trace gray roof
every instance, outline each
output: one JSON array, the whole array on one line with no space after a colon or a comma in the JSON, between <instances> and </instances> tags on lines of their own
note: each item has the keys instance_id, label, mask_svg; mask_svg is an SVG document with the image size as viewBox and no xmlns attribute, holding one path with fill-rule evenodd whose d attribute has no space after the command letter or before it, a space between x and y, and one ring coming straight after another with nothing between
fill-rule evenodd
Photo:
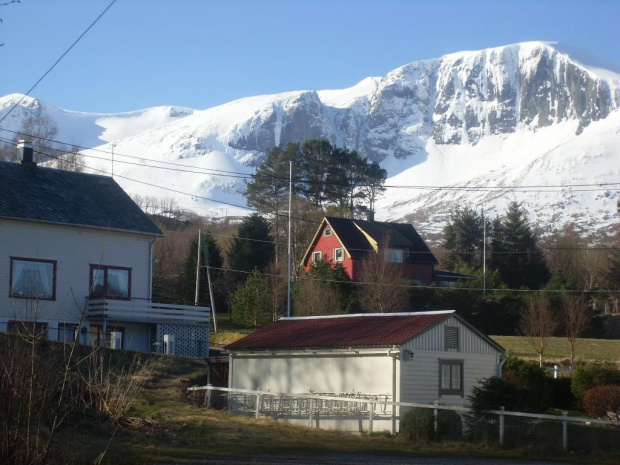
<instances>
[{"instance_id":1,"label":"gray roof","mask_svg":"<svg viewBox=\"0 0 620 465\"><path fill-rule=\"evenodd\" d=\"M67 225L75 225L94 228L132 232L151 235L164 235L152 221L133 201L127 194L111 177L46 168L38 166L30 167L11 162L0 162L0 218L6 218Z\"/></svg>"}]
</instances>

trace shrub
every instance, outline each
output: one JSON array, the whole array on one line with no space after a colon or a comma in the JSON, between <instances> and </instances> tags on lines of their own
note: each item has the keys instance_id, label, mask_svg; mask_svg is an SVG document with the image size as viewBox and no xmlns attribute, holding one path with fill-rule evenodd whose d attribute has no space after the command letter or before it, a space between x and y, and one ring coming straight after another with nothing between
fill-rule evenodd
<instances>
[{"instance_id":1,"label":"shrub","mask_svg":"<svg viewBox=\"0 0 620 465\"><path fill-rule=\"evenodd\" d=\"M461 416L454 411L437 409L437 430L435 430L435 421L434 410L429 408L414 408L407 411L402 417L400 423L400 433L409 437L409 439L419 442L428 442L432 440L439 440L444 438L456 440L460 439L462 435L462 423Z\"/></svg>"},{"instance_id":2,"label":"shrub","mask_svg":"<svg viewBox=\"0 0 620 465\"><path fill-rule=\"evenodd\" d=\"M580 367L576 369L572 377L572 381L571 390L581 408L583 404L584 397L587 391L596 386L615 385L620 385L620 370L611 366L604 366L596 366Z\"/></svg>"},{"instance_id":3,"label":"shrub","mask_svg":"<svg viewBox=\"0 0 620 465\"><path fill-rule=\"evenodd\" d=\"M422 408L412 408L402 415L400 422L400 433L405 434L412 440L420 442L427 442L433 440L435 437L434 424L434 415L432 409Z\"/></svg>"},{"instance_id":4,"label":"shrub","mask_svg":"<svg viewBox=\"0 0 620 465\"><path fill-rule=\"evenodd\" d=\"M551 378L550 381L553 392L553 402L552 407L557 409L572 410L575 408L575 398L571 390L571 377L560 377L556 379Z\"/></svg>"},{"instance_id":5,"label":"shrub","mask_svg":"<svg viewBox=\"0 0 620 465\"><path fill-rule=\"evenodd\" d=\"M485 410L496 410L503 406L508 410L518 410L522 403L522 393L523 389L513 382L503 378L495 377L491 377L482 381L479 386L475 386L472 390L472 392L468 397L469 406L476 412L481 412Z\"/></svg>"},{"instance_id":6,"label":"shrub","mask_svg":"<svg viewBox=\"0 0 620 465\"><path fill-rule=\"evenodd\" d=\"M512 356L507 359L504 366L503 375L504 378L514 383L521 388L520 395L520 402L515 408L519 410L543 412L552 407L553 401L553 392L552 379L545 369L534 363L525 361Z\"/></svg>"},{"instance_id":7,"label":"shrub","mask_svg":"<svg viewBox=\"0 0 620 465\"><path fill-rule=\"evenodd\" d=\"M617 421L620 420L620 386L616 385L607 385L605 386L600 386L589 389L584 396L583 403L585 412L591 417L603 419L608 419Z\"/></svg>"}]
</instances>

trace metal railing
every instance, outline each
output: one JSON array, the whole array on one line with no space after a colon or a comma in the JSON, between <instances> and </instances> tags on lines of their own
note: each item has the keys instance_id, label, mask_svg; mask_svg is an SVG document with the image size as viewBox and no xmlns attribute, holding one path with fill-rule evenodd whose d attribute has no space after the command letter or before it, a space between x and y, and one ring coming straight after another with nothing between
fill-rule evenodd
<instances>
[{"instance_id":1,"label":"metal railing","mask_svg":"<svg viewBox=\"0 0 620 465\"><path fill-rule=\"evenodd\" d=\"M396 421L414 423L414 428L428 428L435 439L444 438L474 442L496 443L504 447L554 448L586 451L618 451L617 445L620 441L620 422L568 416L567 411L561 415L539 414L498 410L475 412L468 408L444 405L403 402L393 402L387 394L355 394L357 395L328 393L296 394L234 389L208 385L188 388L189 393L204 391L204 404L226 409L238 414L260 417L273 417L281 420L306 419L309 426L319 426L331 418L363 420L364 432L372 433L378 419L394 425Z\"/></svg>"},{"instance_id":2,"label":"metal railing","mask_svg":"<svg viewBox=\"0 0 620 465\"><path fill-rule=\"evenodd\" d=\"M147 299L118 300L114 299L93 299L87 301L86 310L86 315L88 319L105 319L118 321L135 322L152 322L189 323L208 324L210 320L210 308L190 305L168 304L155 303Z\"/></svg>"}]
</instances>

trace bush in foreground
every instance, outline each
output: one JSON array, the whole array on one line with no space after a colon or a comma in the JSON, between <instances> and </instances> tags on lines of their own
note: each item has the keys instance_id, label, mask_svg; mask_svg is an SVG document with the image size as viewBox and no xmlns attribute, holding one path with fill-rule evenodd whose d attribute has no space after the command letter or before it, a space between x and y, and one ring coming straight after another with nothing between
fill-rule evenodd
<instances>
[{"instance_id":1,"label":"bush in foreground","mask_svg":"<svg viewBox=\"0 0 620 465\"><path fill-rule=\"evenodd\" d=\"M620 386L616 385L608 385L595 387L587 391L584 397L583 402L585 411L590 417L613 420L617 421L620 420Z\"/></svg>"}]
</instances>

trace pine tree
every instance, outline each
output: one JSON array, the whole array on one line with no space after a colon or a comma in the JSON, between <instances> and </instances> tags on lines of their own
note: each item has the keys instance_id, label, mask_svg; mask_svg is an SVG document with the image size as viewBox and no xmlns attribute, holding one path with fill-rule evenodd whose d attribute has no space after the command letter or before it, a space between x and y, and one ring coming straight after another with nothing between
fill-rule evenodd
<instances>
[{"instance_id":1,"label":"pine tree","mask_svg":"<svg viewBox=\"0 0 620 465\"><path fill-rule=\"evenodd\" d=\"M482 268L483 239L484 235L484 220L482 214L470 208L462 209L458 209L452 213L450 222L444 228L444 237L443 246L446 252L445 265L448 270L453 271L464 266L470 269L475 270Z\"/></svg>"},{"instance_id":2,"label":"pine tree","mask_svg":"<svg viewBox=\"0 0 620 465\"><path fill-rule=\"evenodd\" d=\"M268 284L257 269L254 269L252 273L248 278L243 286L236 291L231 297L230 301L230 305L233 321L241 326L253 328L255 329L270 322L272 317L272 308L269 295Z\"/></svg>"},{"instance_id":3,"label":"pine tree","mask_svg":"<svg viewBox=\"0 0 620 465\"><path fill-rule=\"evenodd\" d=\"M271 228L269 222L259 214L255 213L245 218L239 228L238 236L234 238L232 245L228 253L228 261L230 269L234 271L243 271L250 272L257 268L260 272L265 270L269 263L274 260L275 247L270 232ZM242 275L238 276L242 279Z\"/></svg>"},{"instance_id":4,"label":"pine tree","mask_svg":"<svg viewBox=\"0 0 620 465\"><path fill-rule=\"evenodd\" d=\"M492 252L491 267L499 271L501 279L511 288L517 288L524 287L532 289L537 289L544 285L549 279L549 272L543 255L537 244L537 238L528 222L526 215L520 204L512 201L503 219L493 221L491 246L492 244Z\"/></svg>"}]
</instances>

